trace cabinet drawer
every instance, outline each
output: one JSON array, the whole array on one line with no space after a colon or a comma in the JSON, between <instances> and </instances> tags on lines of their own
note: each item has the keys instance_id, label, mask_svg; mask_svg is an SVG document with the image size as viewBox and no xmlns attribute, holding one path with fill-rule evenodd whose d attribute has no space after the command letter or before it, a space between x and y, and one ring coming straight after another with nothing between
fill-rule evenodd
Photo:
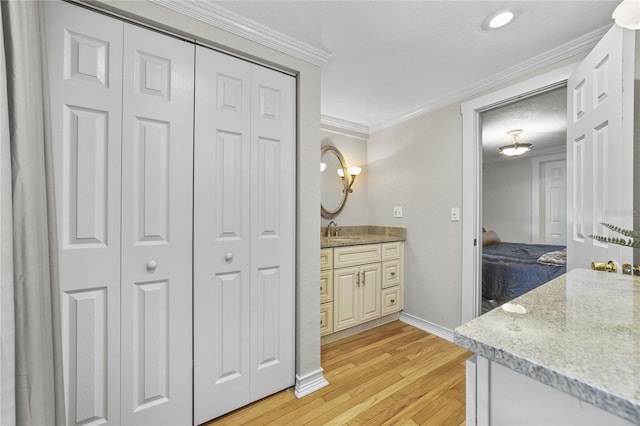
<instances>
[{"instance_id":1,"label":"cabinet drawer","mask_svg":"<svg viewBox=\"0 0 640 426\"><path fill-rule=\"evenodd\" d=\"M327 270L321 271L320 280L320 303L330 302L333 301L333 270Z\"/></svg>"},{"instance_id":2,"label":"cabinet drawer","mask_svg":"<svg viewBox=\"0 0 640 426\"><path fill-rule=\"evenodd\" d=\"M399 242L382 243L382 260L398 259L401 257L402 247L403 242L397 241Z\"/></svg>"},{"instance_id":3,"label":"cabinet drawer","mask_svg":"<svg viewBox=\"0 0 640 426\"><path fill-rule=\"evenodd\" d=\"M331 302L321 304L320 309L320 335L322 336L333 333L333 303Z\"/></svg>"},{"instance_id":4,"label":"cabinet drawer","mask_svg":"<svg viewBox=\"0 0 640 426\"><path fill-rule=\"evenodd\" d=\"M332 269L333 267L333 249L331 248L320 249L320 268L321 270Z\"/></svg>"},{"instance_id":5,"label":"cabinet drawer","mask_svg":"<svg viewBox=\"0 0 640 426\"><path fill-rule=\"evenodd\" d=\"M347 246L334 248L334 268L359 265L381 261L381 244L367 244L369 245Z\"/></svg>"},{"instance_id":6,"label":"cabinet drawer","mask_svg":"<svg viewBox=\"0 0 640 426\"><path fill-rule=\"evenodd\" d=\"M402 308L402 292L400 286L397 286L388 288L382 290L382 315L384 315L400 311Z\"/></svg>"},{"instance_id":7,"label":"cabinet drawer","mask_svg":"<svg viewBox=\"0 0 640 426\"><path fill-rule=\"evenodd\" d=\"M401 282L401 276L402 272L401 267L402 264L400 259L395 260L385 261L382 264L383 273L382 284L382 288L385 288L399 285Z\"/></svg>"}]
</instances>

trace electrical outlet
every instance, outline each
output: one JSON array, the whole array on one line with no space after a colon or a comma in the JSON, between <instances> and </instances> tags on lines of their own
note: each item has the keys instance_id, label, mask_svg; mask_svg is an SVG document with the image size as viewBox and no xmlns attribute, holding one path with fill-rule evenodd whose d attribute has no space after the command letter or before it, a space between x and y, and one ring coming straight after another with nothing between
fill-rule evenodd
<instances>
[{"instance_id":1,"label":"electrical outlet","mask_svg":"<svg viewBox=\"0 0 640 426\"><path fill-rule=\"evenodd\" d=\"M403 214L402 207L398 206L394 206L396 207L393 207L393 217L399 218L403 217Z\"/></svg>"},{"instance_id":2,"label":"electrical outlet","mask_svg":"<svg viewBox=\"0 0 640 426\"><path fill-rule=\"evenodd\" d=\"M458 207L454 207L452 208L451 209L451 221L460 221L460 216L459 209Z\"/></svg>"}]
</instances>

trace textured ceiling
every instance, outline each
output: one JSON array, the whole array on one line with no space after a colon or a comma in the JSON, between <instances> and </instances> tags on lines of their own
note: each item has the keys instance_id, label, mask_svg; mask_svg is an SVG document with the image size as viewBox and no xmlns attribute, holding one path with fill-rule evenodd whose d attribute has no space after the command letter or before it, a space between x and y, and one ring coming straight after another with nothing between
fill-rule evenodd
<instances>
[{"instance_id":1,"label":"textured ceiling","mask_svg":"<svg viewBox=\"0 0 640 426\"><path fill-rule=\"evenodd\" d=\"M373 128L382 127L387 123L455 96L478 92L482 87L480 83L500 73L526 62L545 54L561 45L575 41L612 24L611 13L620 1L587 1L252 1L217 1L213 3L284 34L331 53L331 60L323 66L321 111L323 115ZM521 14L514 22L499 30L484 31L479 27L486 15L515 4L521 8Z\"/></svg>"},{"instance_id":2,"label":"textured ceiling","mask_svg":"<svg viewBox=\"0 0 640 426\"><path fill-rule=\"evenodd\" d=\"M506 132L515 129L523 129L518 141L533 144L533 150L535 151L562 146L566 146L567 92L566 87L562 87L500 107L482 113L482 134L483 156L485 160L498 157L507 158L497 152L499 147L511 143L512 139Z\"/></svg>"}]
</instances>

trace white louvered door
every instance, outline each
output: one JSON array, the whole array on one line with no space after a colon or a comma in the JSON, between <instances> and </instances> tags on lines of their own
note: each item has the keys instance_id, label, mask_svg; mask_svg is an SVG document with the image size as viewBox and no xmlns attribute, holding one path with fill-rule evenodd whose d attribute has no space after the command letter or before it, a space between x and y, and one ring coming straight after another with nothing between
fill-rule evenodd
<instances>
[{"instance_id":1,"label":"white louvered door","mask_svg":"<svg viewBox=\"0 0 640 426\"><path fill-rule=\"evenodd\" d=\"M148 30L144 30L67 3L46 2L46 17L52 114L54 174L58 220L60 276L62 303L64 385L68 424L186 424L192 421L191 340L191 245L193 109L193 46Z\"/></svg>"},{"instance_id":2,"label":"white louvered door","mask_svg":"<svg viewBox=\"0 0 640 426\"><path fill-rule=\"evenodd\" d=\"M295 136L294 121L295 87L293 78L198 46L197 50L194 167L194 278L194 422L201 423L294 384L294 252Z\"/></svg>"},{"instance_id":3,"label":"white louvered door","mask_svg":"<svg viewBox=\"0 0 640 426\"><path fill-rule=\"evenodd\" d=\"M124 53L122 149L122 194L121 373L122 398L121 407L123 424L174 425L191 421L192 357L192 239L193 90L194 46L164 35L125 23L124 30Z\"/></svg>"},{"instance_id":4,"label":"white louvered door","mask_svg":"<svg viewBox=\"0 0 640 426\"><path fill-rule=\"evenodd\" d=\"M633 227L633 115L634 67L634 32L614 25L568 79L567 152L567 269L589 268L591 262L612 260L619 264L632 262L632 249L610 244L603 244L588 237L592 234L618 236L604 229L599 223L603 222L629 229Z\"/></svg>"}]
</instances>

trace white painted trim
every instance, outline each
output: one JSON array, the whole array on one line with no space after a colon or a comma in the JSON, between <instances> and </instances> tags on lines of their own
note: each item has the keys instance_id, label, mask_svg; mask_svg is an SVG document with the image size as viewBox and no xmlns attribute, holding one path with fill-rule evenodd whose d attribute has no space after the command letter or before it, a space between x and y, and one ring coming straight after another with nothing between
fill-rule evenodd
<instances>
[{"instance_id":1,"label":"white painted trim","mask_svg":"<svg viewBox=\"0 0 640 426\"><path fill-rule=\"evenodd\" d=\"M611 26L605 26L554 48L550 50L477 82L463 87L444 96L435 99L422 105L417 108L380 123L370 126L371 133L405 122L415 117L464 99L483 91L515 79L583 52L590 50L608 30Z\"/></svg>"},{"instance_id":2,"label":"white painted trim","mask_svg":"<svg viewBox=\"0 0 640 426\"><path fill-rule=\"evenodd\" d=\"M321 115L321 126L329 126L349 131L354 132L367 136L371 133L369 127L361 124L352 122L335 117L325 115Z\"/></svg>"},{"instance_id":3,"label":"white painted trim","mask_svg":"<svg viewBox=\"0 0 640 426\"><path fill-rule=\"evenodd\" d=\"M563 152L544 156L538 156L531 158L532 166L532 188L531 235L531 242L535 244L538 243L542 243L541 239L539 226L540 220L540 195L540 165L549 162L567 160L566 149L566 145Z\"/></svg>"},{"instance_id":4,"label":"white painted trim","mask_svg":"<svg viewBox=\"0 0 640 426\"><path fill-rule=\"evenodd\" d=\"M304 61L320 66L326 64L333 57L331 53L293 38L210 2L197 0L150 0L151 2L206 23L215 27L234 34Z\"/></svg>"},{"instance_id":5,"label":"white painted trim","mask_svg":"<svg viewBox=\"0 0 640 426\"><path fill-rule=\"evenodd\" d=\"M415 327L449 341L453 343L454 332L448 329L404 312L401 312L399 320Z\"/></svg>"},{"instance_id":6,"label":"white painted trim","mask_svg":"<svg viewBox=\"0 0 640 426\"><path fill-rule=\"evenodd\" d=\"M303 376L296 375L295 396L299 399L312 393L330 384L323 376L323 370L324 369L320 368L313 372L307 374Z\"/></svg>"},{"instance_id":7,"label":"white painted trim","mask_svg":"<svg viewBox=\"0 0 640 426\"><path fill-rule=\"evenodd\" d=\"M481 251L478 244L474 244L474 239L481 242L481 179L482 155L481 157L479 114L487 109L564 84L578 64L574 63L535 77L517 84L498 90L462 104L461 108L463 125L462 153L463 157L462 241L462 323L472 320L480 314L481 296L480 259Z\"/></svg>"}]
</instances>

